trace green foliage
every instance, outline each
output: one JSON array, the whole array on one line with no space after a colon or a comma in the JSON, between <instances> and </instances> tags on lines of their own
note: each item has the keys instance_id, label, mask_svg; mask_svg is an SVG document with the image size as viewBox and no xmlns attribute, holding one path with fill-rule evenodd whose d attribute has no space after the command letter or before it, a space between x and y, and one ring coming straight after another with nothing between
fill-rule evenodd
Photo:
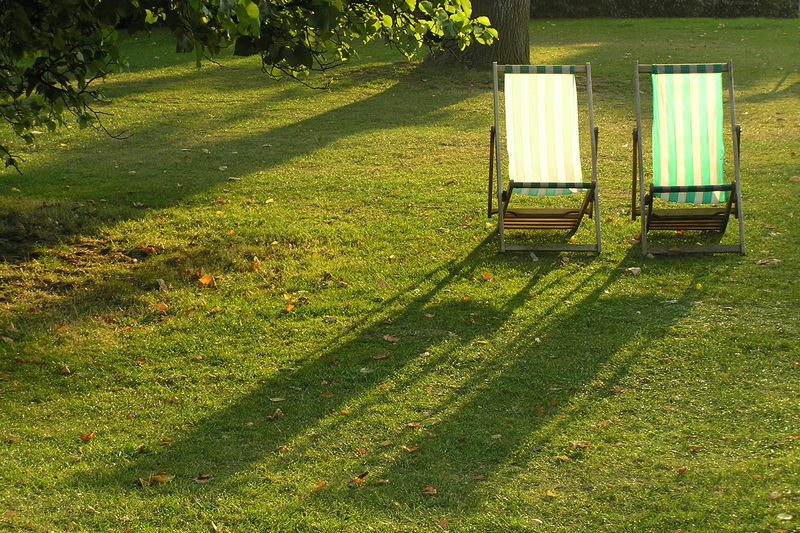
<instances>
[{"instance_id":1,"label":"green foliage","mask_svg":"<svg viewBox=\"0 0 800 533\"><path fill-rule=\"evenodd\" d=\"M463 49L474 40L488 45L497 35L486 18L472 21L470 0L438 0L422 2L418 5L412 0L6 0L0 12L0 28L4 28L0 48L0 117L12 127L14 133L30 143L37 128L53 129L73 115L81 127L92 124L98 116L91 104L102 96L90 84L123 66L117 46L117 28L124 25L131 33L158 24L170 29L180 52L195 51L198 66L205 55L216 55L232 45L239 55L260 54L263 70L272 76L306 76L311 70L323 70L347 60L353 54L351 42L382 39L411 58L427 46L433 46L444 36L455 38ZM4 144L0 144L6 166L17 166L17 162Z\"/></svg>"},{"instance_id":2,"label":"green foliage","mask_svg":"<svg viewBox=\"0 0 800 533\"><path fill-rule=\"evenodd\" d=\"M531 0L531 16L535 18L572 18L604 16L609 17L739 17L750 16L796 18L800 11L800 5L797 0L667 0L659 2L653 2L649 0L597 0L593 2L575 2L568 0Z\"/></svg>"}]
</instances>

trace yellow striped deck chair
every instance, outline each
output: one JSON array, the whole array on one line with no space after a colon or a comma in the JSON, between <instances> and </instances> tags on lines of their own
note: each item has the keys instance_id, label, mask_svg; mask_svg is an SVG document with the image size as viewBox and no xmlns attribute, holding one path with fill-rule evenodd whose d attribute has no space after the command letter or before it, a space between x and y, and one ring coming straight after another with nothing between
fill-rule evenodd
<instances>
[{"instance_id":1,"label":"yellow striped deck chair","mask_svg":"<svg viewBox=\"0 0 800 533\"><path fill-rule=\"evenodd\" d=\"M634 131L634 143L632 189L632 216L641 215L641 239L643 253L718 253L729 252L745 254L739 180L739 152L741 128L735 122L732 63L664 65L640 65L635 63L635 80L637 127ZM648 247L647 233L652 230L688 231L693 230L724 233L732 212L739 222L739 244L719 244L664 247ZM640 73L649 73L651 77L653 102L652 119L652 180L646 193L643 158L639 79ZM725 153L723 135L723 73L728 73L728 82L734 177L729 184L724 178ZM677 208L668 206L675 203L688 204L712 204L706 207ZM639 185L639 210L636 196L637 168Z\"/></svg>"},{"instance_id":2,"label":"yellow striped deck chair","mask_svg":"<svg viewBox=\"0 0 800 533\"><path fill-rule=\"evenodd\" d=\"M501 250L558 251L601 251L600 224L597 212L598 194L596 181L597 145L597 130L594 126L590 64L580 65L500 65L495 62L493 66L494 98L494 125L491 129L489 163L488 216L497 215ZM585 215L595 218L595 243L589 244L551 242L535 244L506 243L507 230L564 230L569 237L576 232ZM576 73L585 73L586 81L592 162L590 179L585 181L581 165L578 124L579 120ZM580 206L539 208L509 207L513 194L540 197L565 195L582 191L586 192ZM504 190L501 161L501 138L504 134L506 142L508 184ZM504 129L500 130L500 73L503 77L504 109ZM496 207L493 198L493 189L497 196ZM493 174L496 165L496 181Z\"/></svg>"}]
</instances>

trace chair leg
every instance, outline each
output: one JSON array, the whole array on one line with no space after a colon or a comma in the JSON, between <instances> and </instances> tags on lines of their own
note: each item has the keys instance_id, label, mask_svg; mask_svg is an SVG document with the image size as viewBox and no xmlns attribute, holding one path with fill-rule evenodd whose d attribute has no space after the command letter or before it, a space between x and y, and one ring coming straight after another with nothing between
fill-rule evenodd
<instances>
[{"instance_id":1,"label":"chair leg","mask_svg":"<svg viewBox=\"0 0 800 533\"><path fill-rule=\"evenodd\" d=\"M494 164L494 154L496 130L494 126L492 126L490 132L490 144L489 167L488 192L487 214L487 218L491 218L492 214L493 192L494 182L493 184Z\"/></svg>"}]
</instances>

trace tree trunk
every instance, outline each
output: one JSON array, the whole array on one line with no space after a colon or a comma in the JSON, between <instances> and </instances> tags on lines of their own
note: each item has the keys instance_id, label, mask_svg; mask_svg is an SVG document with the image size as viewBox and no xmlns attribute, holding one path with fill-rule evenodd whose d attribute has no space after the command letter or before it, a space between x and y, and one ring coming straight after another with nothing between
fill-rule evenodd
<instances>
[{"instance_id":1,"label":"tree trunk","mask_svg":"<svg viewBox=\"0 0 800 533\"><path fill-rule=\"evenodd\" d=\"M472 0L473 17L488 16L493 28L497 29L499 37L492 46L487 46L474 43L462 52L450 43L445 43L444 50L435 53L432 58L437 62L446 63L461 62L472 68L481 69L489 69L493 61L503 64L528 64L530 60L529 25L530 13L530 0Z\"/></svg>"}]
</instances>

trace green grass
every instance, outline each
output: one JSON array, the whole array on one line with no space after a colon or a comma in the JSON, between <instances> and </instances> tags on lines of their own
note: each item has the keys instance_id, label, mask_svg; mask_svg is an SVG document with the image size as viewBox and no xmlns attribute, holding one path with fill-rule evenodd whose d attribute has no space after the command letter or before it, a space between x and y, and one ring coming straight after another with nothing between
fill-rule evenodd
<instances>
[{"instance_id":1,"label":"green grass","mask_svg":"<svg viewBox=\"0 0 800 533\"><path fill-rule=\"evenodd\" d=\"M190 58L174 55L167 35L134 38L125 45L132 69L106 81L105 127L126 140L74 129L38 136L35 147L14 146L24 155L23 174L0 172L0 336L0 531L436 531L791 531L800 529L800 337L799 185L800 79L796 60L798 20L532 20L532 61L593 64L604 253L600 255L499 254L495 227L486 224L484 196L492 106L490 74L404 62L385 48L367 47L358 61L335 72L331 90L313 91L291 81L268 81L254 59L227 58L196 70ZM734 61L738 118L743 127L742 179L747 255L644 258L632 243L640 224L629 221L630 137L634 121L632 62ZM176 477L166 484L140 485L159 471ZM200 287L200 270L215 277L216 288ZM370 474L353 489L347 483L366 470ZM776 265L755 264L766 256L781 259ZM214 477L206 484L193 481L201 473ZM638 277L624 272L630 266L643 267Z\"/></svg>"}]
</instances>

